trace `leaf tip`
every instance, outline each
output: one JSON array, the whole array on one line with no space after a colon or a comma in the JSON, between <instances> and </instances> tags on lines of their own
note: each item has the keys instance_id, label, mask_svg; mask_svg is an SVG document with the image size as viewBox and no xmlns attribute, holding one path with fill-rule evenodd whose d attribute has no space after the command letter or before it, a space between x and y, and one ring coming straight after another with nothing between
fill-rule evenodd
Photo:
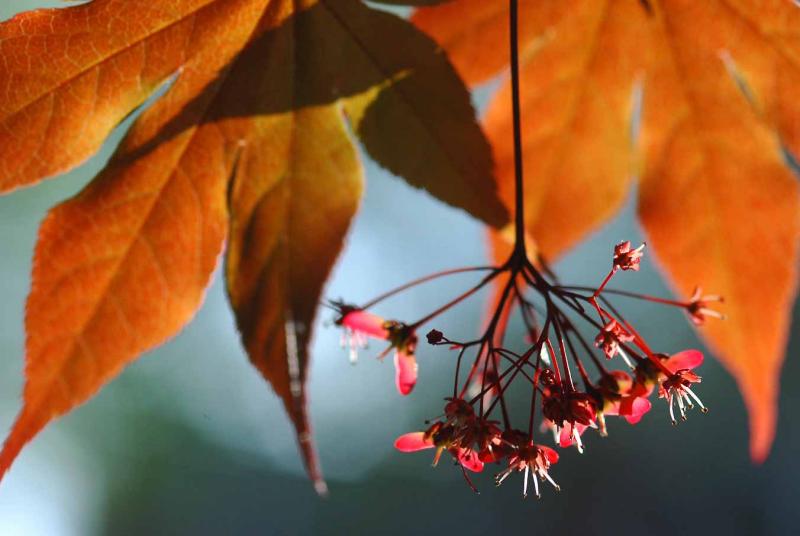
<instances>
[{"instance_id":1,"label":"leaf tip","mask_svg":"<svg viewBox=\"0 0 800 536\"><path fill-rule=\"evenodd\" d=\"M769 456L777 429L778 409L778 384L779 370L765 374L756 381L749 377L738 381L741 392L743 396L748 415L749 431L749 451L752 464L759 465L764 463Z\"/></svg>"},{"instance_id":2,"label":"leaf tip","mask_svg":"<svg viewBox=\"0 0 800 536\"><path fill-rule=\"evenodd\" d=\"M749 443L750 457L753 464L760 465L764 463L768 457L770 453L774 438L776 429L776 416L774 408L766 408L762 407L760 411L750 408L750 439Z\"/></svg>"},{"instance_id":3,"label":"leaf tip","mask_svg":"<svg viewBox=\"0 0 800 536\"><path fill-rule=\"evenodd\" d=\"M329 495L329 490L326 482L323 479L319 478L314 481L314 488L317 494L322 498L327 498Z\"/></svg>"},{"instance_id":4,"label":"leaf tip","mask_svg":"<svg viewBox=\"0 0 800 536\"><path fill-rule=\"evenodd\" d=\"M319 496L324 498L328 496L329 490L323 475L306 406L305 394L303 391L299 397L286 406L295 429L299 448L308 475L312 482L314 489Z\"/></svg>"},{"instance_id":5,"label":"leaf tip","mask_svg":"<svg viewBox=\"0 0 800 536\"><path fill-rule=\"evenodd\" d=\"M0 482L4 479L10 468L23 448L32 438L37 432L43 428L44 424L25 422L30 419L24 409L17 419L2 446L0 453Z\"/></svg>"}]
</instances>

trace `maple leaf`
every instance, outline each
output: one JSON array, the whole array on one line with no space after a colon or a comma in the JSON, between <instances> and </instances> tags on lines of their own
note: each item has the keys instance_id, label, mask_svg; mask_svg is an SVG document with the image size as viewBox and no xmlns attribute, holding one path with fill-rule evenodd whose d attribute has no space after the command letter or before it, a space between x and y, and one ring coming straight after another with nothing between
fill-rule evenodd
<instances>
[{"instance_id":1,"label":"maple leaf","mask_svg":"<svg viewBox=\"0 0 800 536\"><path fill-rule=\"evenodd\" d=\"M795 94L800 82L800 8L786 0L581 0L559 1L523 2L520 7L520 42L526 226L545 258L552 259L617 212L637 175L639 179L639 214L654 250L679 294L688 298L697 283L726 297L726 322L709 324L701 332L738 382L750 414L752 459L762 461L768 453L775 432L778 377L786 346L791 305L796 295L800 202L797 181L786 162L787 153L800 154L800 107ZM413 21L439 41L468 83L477 84L503 72L508 60L494 51L508 48L508 6L502 1L458 0L415 12ZM490 105L484 122L497 159L499 188L508 204L514 186L509 83L507 79Z\"/></svg>"},{"instance_id":2,"label":"maple leaf","mask_svg":"<svg viewBox=\"0 0 800 536\"><path fill-rule=\"evenodd\" d=\"M435 44L403 20L352 0L177 0L134 3L121 0L97 0L80 6L23 13L0 25L0 169L0 193L70 170L94 153L113 127L167 82L167 91L142 113L107 166L80 194L51 210L40 228L26 313L26 380L22 409L0 454L0 474L6 471L23 446L49 422L88 399L133 360L176 334L195 314L227 239L226 280L231 301L249 358L282 399L295 426L308 471L321 493L325 488L312 443L305 390L311 329L323 285L339 253L362 191L362 173L346 118L370 154L380 163L417 186L491 224L504 225L508 214L494 192L490 150L474 120L469 94Z\"/></svg>"}]
</instances>

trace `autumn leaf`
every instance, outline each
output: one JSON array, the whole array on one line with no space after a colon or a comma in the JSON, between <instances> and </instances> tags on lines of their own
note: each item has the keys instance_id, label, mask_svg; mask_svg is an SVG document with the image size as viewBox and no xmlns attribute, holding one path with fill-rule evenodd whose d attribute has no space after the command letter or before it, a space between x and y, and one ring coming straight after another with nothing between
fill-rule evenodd
<instances>
[{"instance_id":1,"label":"autumn leaf","mask_svg":"<svg viewBox=\"0 0 800 536\"><path fill-rule=\"evenodd\" d=\"M219 41L196 52L168 93L140 118L107 168L75 198L53 209L42 224L33 262L32 285L26 308L26 382L23 395L24 405L0 455L0 471L5 471L23 446L53 418L61 415L88 398L137 356L175 334L198 308L226 234L226 184L236 142L226 150L221 133L213 124L199 124L212 100L210 91L188 108L184 105L215 80L219 70L244 46L255 28L256 18L247 28L236 24L237 16L255 17L267 1L238 3L246 11L223 10L227 19L226 45ZM50 28L69 27L77 20L91 21L102 2L63 10L36 12L13 19L2 27L8 36L16 25L20 35L30 35L32 28L40 28L44 38L50 36ZM82 75L69 71L53 84L55 92L42 98L54 102L61 100L60 90ZM20 148L41 138L43 132L22 130ZM16 184L30 183L35 177L27 170ZM59 167L41 169L42 174L65 169L62 161ZM69 32L60 38L63 47L71 43ZM31 37L16 42L23 47ZM101 85L95 93L110 91ZM48 107L41 112L52 116ZM62 137L71 135L65 128Z\"/></svg>"},{"instance_id":2,"label":"autumn leaf","mask_svg":"<svg viewBox=\"0 0 800 536\"><path fill-rule=\"evenodd\" d=\"M451 0L380 0L380 3L385 4L397 5L406 6L427 6L439 4L444 3Z\"/></svg>"},{"instance_id":3,"label":"autumn leaf","mask_svg":"<svg viewBox=\"0 0 800 536\"><path fill-rule=\"evenodd\" d=\"M305 383L308 361L307 350L317 306L324 284L343 244L343 240L362 193L362 173L354 148L341 120L341 110L334 106L309 108L279 117L261 126L268 136L247 148L239 162L231 196L231 235L226 270L228 289L244 344L254 364L281 396L295 425L309 470L319 492L324 493L326 489L315 459L306 409ZM330 187L323 189L317 185L322 180Z\"/></svg>"},{"instance_id":4,"label":"autumn leaf","mask_svg":"<svg viewBox=\"0 0 800 536\"><path fill-rule=\"evenodd\" d=\"M551 260L611 216L622 204L635 175L639 177L640 216L656 255L679 294L687 298L696 285L725 296L727 321L702 328L702 333L737 380L750 413L751 455L758 462L767 456L775 431L778 376L786 345L791 306L796 294L800 202L797 181L788 168L784 151L800 155L800 107L794 94L800 85L800 9L786 0L719 0L695 2L684 0L576 0L525 2L520 5L523 139L525 155L526 226L545 256ZM415 12L414 22L438 40L467 81L475 85L503 72L508 60L487 52L508 47L507 3L459 0ZM509 89L507 80L489 107L485 122L497 161L499 187L507 203L513 186L512 148Z\"/></svg>"},{"instance_id":5,"label":"autumn leaf","mask_svg":"<svg viewBox=\"0 0 800 536\"><path fill-rule=\"evenodd\" d=\"M603 2L523 2L521 6L521 95L525 184L526 226L544 256L553 258L575 244L622 205L632 179L632 147L629 130L638 62L623 45L630 41L637 42L646 36L639 21L641 9L636 2L615 2L608 6ZM509 54L496 52L508 50L508 10L504 2L461 1L417 12L413 20L424 30L431 32L451 54L451 58L470 83L479 83L498 73L507 63ZM491 103L485 119L487 133L494 149L500 192L508 206L512 206L514 163L511 130L511 85L506 79Z\"/></svg>"},{"instance_id":6,"label":"autumn leaf","mask_svg":"<svg viewBox=\"0 0 800 536\"><path fill-rule=\"evenodd\" d=\"M652 81L645 88L642 141L645 163L640 188L640 215L651 241L680 294L687 296L698 283L725 296L727 321L709 324L703 333L737 380L751 415L751 456L759 462L767 457L775 430L779 371L788 338L791 307L796 295L800 209L797 180L787 166L782 145L800 155L800 105L787 93L800 82L800 41L785 38L786 34L800 36L800 9L787 3L767 2L759 9L751 2L725 2L689 3L673 2L658 6L656 37L649 66Z\"/></svg>"},{"instance_id":7,"label":"autumn leaf","mask_svg":"<svg viewBox=\"0 0 800 536\"><path fill-rule=\"evenodd\" d=\"M0 25L0 56L7 67L0 74L0 190L9 191L74 167L94 153L112 128L167 82L166 92L140 116L105 170L81 193L50 211L40 230L26 314L26 379L23 408L0 454L0 472L5 472L21 449L47 423L85 401L136 357L175 335L194 316L227 238L226 279L244 344L254 364L281 397L295 425L305 462L319 492L325 490L311 438L305 391L311 328L321 293L360 198L362 175L345 117L373 157L410 182L492 224L503 225L508 215L494 193L489 149L474 119L468 92L437 47L405 21L352 0L189 0L153 1L143 5L117 0L97 0L80 6L24 13ZM404 43L406 48L389 55L380 38ZM414 149L411 137L427 141L424 150Z\"/></svg>"},{"instance_id":8,"label":"autumn leaf","mask_svg":"<svg viewBox=\"0 0 800 536\"><path fill-rule=\"evenodd\" d=\"M66 9L33 11L20 14L0 26L0 54L4 64L0 103L0 191L7 191L71 169L94 153L112 129L180 68L207 69L205 83L246 43L267 1L251 2L228 0L179 0L166 9L156 1L137 5L121 0L108 0Z\"/></svg>"}]
</instances>

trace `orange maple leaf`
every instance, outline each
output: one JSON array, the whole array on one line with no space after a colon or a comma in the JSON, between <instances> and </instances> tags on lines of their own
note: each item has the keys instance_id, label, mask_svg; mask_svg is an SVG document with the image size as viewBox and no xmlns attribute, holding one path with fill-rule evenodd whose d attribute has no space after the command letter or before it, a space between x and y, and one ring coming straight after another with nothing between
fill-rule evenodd
<instances>
[{"instance_id":1,"label":"orange maple leaf","mask_svg":"<svg viewBox=\"0 0 800 536\"><path fill-rule=\"evenodd\" d=\"M80 6L23 13L0 26L0 193L70 170L95 152L114 126L166 83L164 94L142 113L104 171L82 193L51 210L40 229L26 314L26 377L24 405L0 455L0 475L6 471L24 445L50 421L84 402L135 358L175 335L195 314L226 240L228 244L226 279L241 335L251 360L283 400L295 426L308 470L320 492L324 485L313 448L305 397L307 350L319 298L361 197L362 173L346 119L373 158L407 181L491 224L502 225L508 218L491 179L491 153L475 120L468 93L436 45L402 19L349 0L155 0L144 3L121 0L97 0Z\"/></svg>"},{"instance_id":2,"label":"orange maple leaf","mask_svg":"<svg viewBox=\"0 0 800 536\"><path fill-rule=\"evenodd\" d=\"M639 178L639 214L657 256L679 293L687 298L698 283L725 296L728 320L703 327L702 333L737 380L750 413L751 455L756 462L765 459L774 436L779 373L786 346L791 306L796 296L800 203L797 180L787 166L787 153L800 154L800 106L795 92L800 83L800 8L788 0L548 0L523 2L520 8L522 111L525 174L526 227L547 259L552 259L617 212L634 181ZM508 3L499 1L460 0L415 12L414 22L438 40L469 84L478 84L504 71L508 59L495 52L508 49ZM498 165L499 188L508 204L514 188L509 82L505 81L484 119Z\"/></svg>"}]
</instances>

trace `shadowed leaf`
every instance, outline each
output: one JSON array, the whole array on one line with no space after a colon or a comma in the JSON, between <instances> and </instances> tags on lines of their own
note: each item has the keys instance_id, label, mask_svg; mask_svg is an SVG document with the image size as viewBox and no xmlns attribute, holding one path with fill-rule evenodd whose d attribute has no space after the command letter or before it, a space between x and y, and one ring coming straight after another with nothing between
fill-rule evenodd
<instances>
[{"instance_id":1,"label":"shadowed leaf","mask_svg":"<svg viewBox=\"0 0 800 536\"><path fill-rule=\"evenodd\" d=\"M521 4L521 88L522 134L525 180L526 228L536 240L542 254L551 260L584 237L613 214L624 201L632 176L632 144L628 127L636 73L640 68L637 53L625 48L626 43L638 41L645 37L644 16L636 2L529 2ZM477 2L463 1L419 11L414 18L418 25L434 34L451 52L454 63L465 68L465 77L480 83L508 63L508 7L500 2ZM514 169L510 82L506 80L490 105L485 120L487 132L493 147L501 196L509 207L513 205ZM465 21L455 15L456 10L470 9L469 30L464 29ZM478 46L487 51L481 55L473 55Z\"/></svg>"},{"instance_id":2,"label":"shadowed leaf","mask_svg":"<svg viewBox=\"0 0 800 536\"><path fill-rule=\"evenodd\" d=\"M243 153L232 194L231 205L234 214L226 272L229 292L245 346L254 364L282 398L297 429L302 450L313 449L306 410L305 382L307 374L308 348L316 312L323 286L343 244L343 239L360 198L362 178L355 151L344 129L340 111L335 107L305 109L264 123L263 128L271 132L261 145L256 144ZM314 461L309 468L318 490L324 493L325 487ZM316 459L311 451L305 456L307 461ZM325 181L326 188L319 188L319 181Z\"/></svg>"},{"instance_id":3,"label":"shadowed leaf","mask_svg":"<svg viewBox=\"0 0 800 536\"><path fill-rule=\"evenodd\" d=\"M307 408L305 385L309 362L308 348L323 286L343 244L343 240L362 193L362 173L354 147L345 129L344 116L339 103L290 110L287 104L308 97L307 88L321 88L313 62L286 63L285 58L294 56L310 29L319 29L305 24L318 15L310 12L290 17L278 31L268 33L245 52L240 60L244 66L261 65L263 69L255 85L249 68L242 71L243 77L230 81L240 89L238 95L250 95L254 105L269 98L277 107L289 110L253 118L254 136L241 152L230 196L231 228L226 268L227 288L244 344L252 362L281 398L295 426L305 462L318 492L325 493L326 489L314 448ZM284 2L280 10L291 14L290 2Z\"/></svg>"}]
</instances>

